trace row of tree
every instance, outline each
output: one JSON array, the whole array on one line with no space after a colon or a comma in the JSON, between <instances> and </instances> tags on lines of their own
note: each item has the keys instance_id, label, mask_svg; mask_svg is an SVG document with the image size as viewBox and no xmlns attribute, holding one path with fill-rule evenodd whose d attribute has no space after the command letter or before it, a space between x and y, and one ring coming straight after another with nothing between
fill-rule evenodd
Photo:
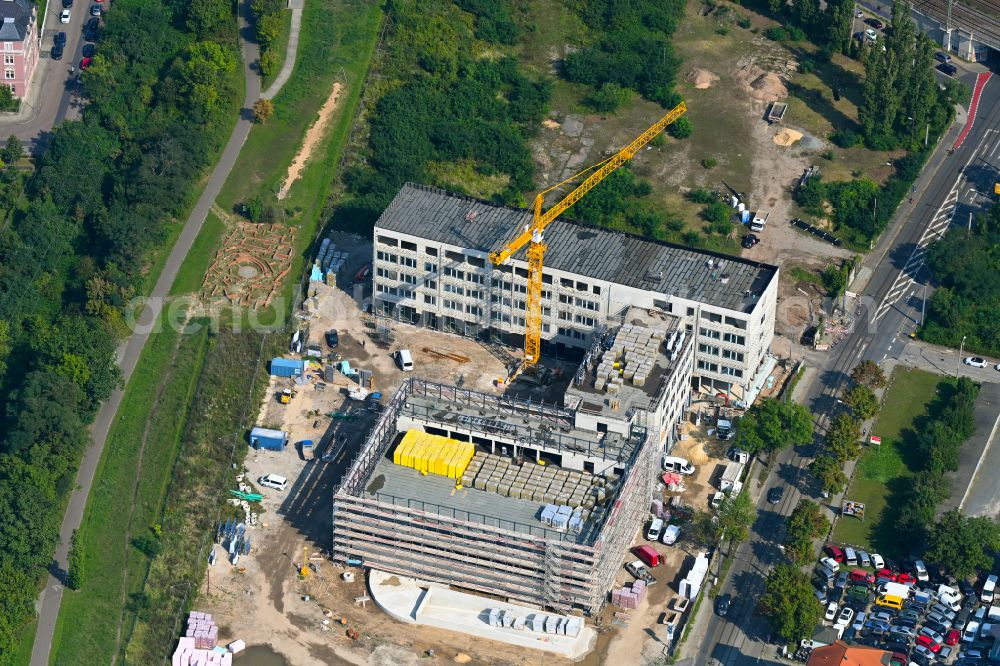
<instances>
[{"instance_id":1,"label":"row of tree","mask_svg":"<svg viewBox=\"0 0 1000 666\"><path fill-rule=\"evenodd\" d=\"M253 0L251 4L255 33L260 50L259 63L262 74L266 77L274 76L278 70L282 55L274 49L285 29L284 16L287 6L285 0Z\"/></svg>"},{"instance_id":2,"label":"row of tree","mask_svg":"<svg viewBox=\"0 0 1000 666\"><path fill-rule=\"evenodd\" d=\"M0 420L0 585L0 654L9 652L23 624L33 616L39 581L47 572L58 537L59 523L97 407L119 383L120 373L114 362L115 345L128 332L124 314L132 296L143 291L151 253L162 246L170 224L187 209L195 184L219 150L240 106L236 85L236 23L232 4L225 0L118 0L103 29L100 51L82 78L88 103L83 119L57 126L26 190L27 203L0 236L0 394L6 395L6 418Z\"/></svg>"},{"instance_id":3,"label":"row of tree","mask_svg":"<svg viewBox=\"0 0 1000 666\"><path fill-rule=\"evenodd\" d=\"M391 32L385 63L381 68L384 91L371 114L367 161L349 168L344 178L349 195L335 213L357 227L374 221L405 181L429 183L466 194L467 184L449 176L447 165L469 162L478 174L505 185L493 198L502 203L523 204L523 193L534 188L534 166L527 141L545 116L551 89L547 80L528 77L511 57L481 58L475 37L496 34L493 46L500 50L509 38L503 17L512 13L510 2L462 2L473 17L448 0L399 0L390 4Z\"/></svg>"},{"instance_id":4,"label":"row of tree","mask_svg":"<svg viewBox=\"0 0 1000 666\"><path fill-rule=\"evenodd\" d=\"M966 348L985 354L1000 356L1000 247L1000 204L994 204L988 213L977 218L971 229L952 226L943 239L929 245L927 256L927 264L937 288L930 301L925 322L920 330L920 336L931 342L957 348L964 339Z\"/></svg>"}]
</instances>

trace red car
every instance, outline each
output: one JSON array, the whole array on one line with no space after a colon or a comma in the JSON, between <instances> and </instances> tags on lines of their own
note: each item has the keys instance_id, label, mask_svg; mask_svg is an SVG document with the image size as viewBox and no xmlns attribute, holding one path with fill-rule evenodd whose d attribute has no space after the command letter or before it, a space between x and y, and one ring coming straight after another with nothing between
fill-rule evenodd
<instances>
[{"instance_id":1,"label":"red car","mask_svg":"<svg viewBox=\"0 0 1000 666\"><path fill-rule=\"evenodd\" d=\"M845 559L844 552L840 548L836 546L831 544L827 544L824 548L825 552L837 562L840 563L844 563Z\"/></svg>"},{"instance_id":2,"label":"red car","mask_svg":"<svg viewBox=\"0 0 1000 666\"><path fill-rule=\"evenodd\" d=\"M913 585L916 583L916 579L913 575L905 573L899 573L896 577L896 582L902 584L909 585Z\"/></svg>"},{"instance_id":3,"label":"red car","mask_svg":"<svg viewBox=\"0 0 1000 666\"><path fill-rule=\"evenodd\" d=\"M80 63L80 69L83 70L87 69L92 63L92 58L88 57L84 57Z\"/></svg>"},{"instance_id":4,"label":"red car","mask_svg":"<svg viewBox=\"0 0 1000 666\"><path fill-rule=\"evenodd\" d=\"M940 644L939 644L929 637L923 634L921 634L916 637L915 643L918 645L923 645L935 654L939 652L941 648Z\"/></svg>"},{"instance_id":5,"label":"red car","mask_svg":"<svg viewBox=\"0 0 1000 666\"><path fill-rule=\"evenodd\" d=\"M875 575L876 579L879 579L883 581L898 582L898 576L888 568L884 568L876 571L874 575Z\"/></svg>"},{"instance_id":6,"label":"red car","mask_svg":"<svg viewBox=\"0 0 1000 666\"><path fill-rule=\"evenodd\" d=\"M956 629L952 629L946 633L944 641L946 645L952 646L957 644L961 636L961 632Z\"/></svg>"},{"instance_id":7,"label":"red car","mask_svg":"<svg viewBox=\"0 0 1000 666\"><path fill-rule=\"evenodd\" d=\"M862 569L854 569L849 574L849 581L856 582L875 583L875 579L874 575Z\"/></svg>"}]
</instances>

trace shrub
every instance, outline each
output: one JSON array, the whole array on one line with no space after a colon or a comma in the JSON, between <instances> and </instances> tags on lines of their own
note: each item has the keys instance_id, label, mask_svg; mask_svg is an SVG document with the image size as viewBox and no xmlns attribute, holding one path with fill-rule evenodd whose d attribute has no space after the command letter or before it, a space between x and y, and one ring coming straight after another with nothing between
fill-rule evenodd
<instances>
[{"instance_id":1,"label":"shrub","mask_svg":"<svg viewBox=\"0 0 1000 666\"><path fill-rule=\"evenodd\" d=\"M256 222L261 221L264 208L264 203L260 196L256 196L242 203L242 214L251 221Z\"/></svg>"},{"instance_id":2,"label":"shrub","mask_svg":"<svg viewBox=\"0 0 1000 666\"><path fill-rule=\"evenodd\" d=\"M829 137L832 142L839 147L844 149L848 149L860 143L861 139L859 134L849 129L842 129L832 133Z\"/></svg>"},{"instance_id":3,"label":"shrub","mask_svg":"<svg viewBox=\"0 0 1000 666\"><path fill-rule=\"evenodd\" d=\"M743 17L740 18L737 22L738 26L744 29L750 29L752 26L752 22L749 17Z\"/></svg>"},{"instance_id":4,"label":"shrub","mask_svg":"<svg viewBox=\"0 0 1000 666\"><path fill-rule=\"evenodd\" d=\"M687 196L692 202L702 204L708 204L717 200L717 197L709 190L702 188L695 188L688 192Z\"/></svg>"},{"instance_id":5,"label":"shrub","mask_svg":"<svg viewBox=\"0 0 1000 666\"><path fill-rule=\"evenodd\" d=\"M273 102L267 98L261 98L255 102L252 111L254 119L257 123L264 123L273 115L274 111Z\"/></svg>"},{"instance_id":6,"label":"shrub","mask_svg":"<svg viewBox=\"0 0 1000 666\"><path fill-rule=\"evenodd\" d=\"M718 161L714 158L705 158L701 160L702 166L706 169L711 169L718 165Z\"/></svg>"},{"instance_id":7,"label":"shrub","mask_svg":"<svg viewBox=\"0 0 1000 666\"><path fill-rule=\"evenodd\" d=\"M156 557L162 551L162 545L158 539L151 535L144 534L132 539L132 545L141 552L151 559Z\"/></svg>"},{"instance_id":8,"label":"shrub","mask_svg":"<svg viewBox=\"0 0 1000 666\"><path fill-rule=\"evenodd\" d=\"M785 29L780 26L772 26L765 31L765 36L770 40L778 42L786 40L788 36L788 34Z\"/></svg>"},{"instance_id":9,"label":"shrub","mask_svg":"<svg viewBox=\"0 0 1000 666\"><path fill-rule=\"evenodd\" d=\"M622 105L628 102L632 94L630 90L622 87L618 83L610 82L603 85L586 98L586 103L594 110L600 113L607 113L614 112Z\"/></svg>"},{"instance_id":10,"label":"shrub","mask_svg":"<svg viewBox=\"0 0 1000 666\"><path fill-rule=\"evenodd\" d=\"M788 41L798 42L799 41L805 41L807 37L806 33L802 29L795 25L786 27L787 33L787 37Z\"/></svg>"},{"instance_id":11,"label":"shrub","mask_svg":"<svg viewBox=\"0 0 1000 666\"><path fill-rule=\"evenodd\" d=\"M674 138L681 139L687 138L691 136L693 129L690 119L686 116L682 116L675 121L669 126L668 130Z\"/></svg>"},{"instance_id":12,"label":"shrub","mask_svg":"<svg viewBox=\"0 0 1000 666\"><path fill-rule=\"evenodd\" d=\"M820 154L821 157L826 160L831 161L834 159L834 154L831 150L827 149Z\"/></svg>"}]
</instances>

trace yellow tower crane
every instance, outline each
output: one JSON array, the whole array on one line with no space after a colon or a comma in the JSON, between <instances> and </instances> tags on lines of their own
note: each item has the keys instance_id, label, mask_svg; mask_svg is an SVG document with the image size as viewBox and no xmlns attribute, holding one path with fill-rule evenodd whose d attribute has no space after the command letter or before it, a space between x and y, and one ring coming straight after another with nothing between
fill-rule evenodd
<instances>
[{"instance_id":1,"label":"yellow tower crane","mask_svg":"<svg viewBox=\"0 0 1000 666\"><path fill-rule=\"evenodd\" d=\"M530 244L527 250L528 270L527 300L525 334L525 354L522 369L533 366L539 361L542 320L541 300L543 259L547 246L543 239L543 231L554 220L578 201L606 177L630 159L686 111L686 104L682 102L613 156L536 195L533 206L533 219L518 236L499 251L490 254L490 260L496 265L504 264L508 259L526 245ZM592 174L560 201L543 213L542 208L545 194L593 169Z\"/></svg>"}]
</instances>

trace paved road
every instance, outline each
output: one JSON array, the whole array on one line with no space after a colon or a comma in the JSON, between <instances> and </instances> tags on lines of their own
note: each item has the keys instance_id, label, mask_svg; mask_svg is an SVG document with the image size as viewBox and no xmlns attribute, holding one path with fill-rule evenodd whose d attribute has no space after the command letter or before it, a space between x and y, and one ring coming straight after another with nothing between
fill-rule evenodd
<instances>
[{"instance_id":1,"label":"paved road","mask_svg":"<svg viewBox=\"0 0 1000 666\"><path fill-rule=\"evenodd\" d=\"M45 28L42 40L41 51L28 98L22 100L22 108L18 114L0 116L0 136L6 137L12 134L36 150L49 138L52 127L64 120L78 117L82 104L82 88L77 75L70 75L70 67L79 65L83 45L82 28L89 16L88 11L89 3L81 1L74 4L70 24L61 24L58 17L63 5L60 0L49 0L46 11ZM62 61L51 60L50 54L55 34L60 31L67 32L67 43ZM39 16L39 26L43 20Z\"/></svg>"},{"instance_id":2,"label":"paved road","mask_svg":"<svg viewBox=\"0 0 1000 666\"><path fill-rule=\"evenodd\" d=\"M288 0L288 6L292 14L290 28L290 32L282 68L272 84L260 95L265 98L273 99L291 76L296 61L303 9L305 0Z\"/></svg>"},{"instance_id":3,"label":"paved road","mask_svg":"<svg viewBox=\"0 0 1000 666\"><path fill-rule=\"evenodd\" d=\"M150 297L142 322L119 349L117 359L127 382L137 362L150 333L149 323L156 321L175 278L213 203L231 171L252 124L250 108L260 95L260 78L250 67L258 60L258 49L252 38L248 20L250 0L244 0L240 6L240 33L243 40L243 56L246 79L245 106L219 161L170 254ZM56 621L63 592L63 580L67 566L68 544L73 531L79 527L104 444L122 399L123 392L120 388L101 406L92 428L92 444L85 453L60 531L60 541L50 575L39 601L38 625L30 664L34 666L44 666L48 664Z\"/></svg>"},{"instance_id":4,"label":"paved road","mask_svg":"<svg viewBox=\"0 0 1000 666\"><path fill-rule=\"evenodd\" d=\"M805 362L819 371L800 382L796 392L815 414L817 435L821 435L838 406L836 396L847 380L849 371L863 358L878 362L900 358L920 315L920 299L913 299L914 281L926 280L921 249L954 221L963 222L971 206L983 202L966 191L969 183L982 181L988 174L993 145L1000 129L1000 86L995 78L984 91L975 126L962 147L950 155L944 149L951 146L959 128L953 128L918 180L915 201L901 205L893 225L866 259L860 282L852 285L866 306L868 325L859 325L845 340L826 353L809 353ZM706 612L707 621L697 628L689 644L698 646L697 653L681 662L687 664L729 666L774 661L775 647L766 643L770 630L766 620L752 613L768 569L781 559L777 546L784 534L785 519L803 495L822 502L814 480L800 469L814 454L813 445L781 452L761 490L780 484L788 486L782 503L774 506L758 501L758 517L748 541L739 546L726 579L721 582L721 592L733 595L733 606L725 619Z\"/></svg>"}]
</instances>

